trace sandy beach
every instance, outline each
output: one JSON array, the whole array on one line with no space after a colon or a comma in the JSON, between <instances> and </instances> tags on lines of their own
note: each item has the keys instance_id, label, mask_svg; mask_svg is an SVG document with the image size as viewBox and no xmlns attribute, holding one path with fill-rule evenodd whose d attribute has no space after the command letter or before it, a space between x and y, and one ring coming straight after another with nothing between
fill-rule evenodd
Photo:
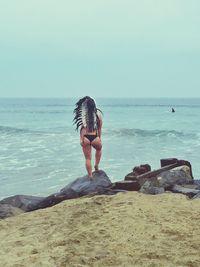
<instances>
[{"instance_id":1,"label":"sandy beach","mask_svg":"<svg viewBox=\"0 0 200 267\"><path fill-rule=\"evenodd\" d=\"M200 200L188 200L185 196L178 194L167 193L155 196L142 194L137 192L129 192L127 193L120 193L114 196L101 196L87 197L65 201L51 208L23 214L0 221L0 266L9 267L55 267L63 267L68 266L72 267L89 266L179 266L200 267Z\"/></svg>"}]
</instances>

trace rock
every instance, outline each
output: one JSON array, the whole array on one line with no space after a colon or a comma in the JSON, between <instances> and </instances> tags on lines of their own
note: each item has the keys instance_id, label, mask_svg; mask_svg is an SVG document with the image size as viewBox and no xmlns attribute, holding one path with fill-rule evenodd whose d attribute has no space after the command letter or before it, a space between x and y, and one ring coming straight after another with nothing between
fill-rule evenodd
<instances>
[{"instance_id":1,"label":"rock","mask_svg":"<svg viewBox=\"0 0 200 267\"><path fill-rule=\"evenodd\" d=\"M199 193L195 195L194 196L192 199L199 199L200 197L200 193Z\"/></svg>"},{"instance_id":2,"label":"rock","mask_svg":"<svg viewBox=\"0 0 200 267\"><path fill-rule=\"evenodd\" d=\"M29 207L29 210L26 211L32 211L40 209L42 209L53 206L65 200L75 198L75 192L70 192L70 194L68 194L69 192L66 194L56 193L44 198L43 200L36 204Z\"/></svg>"},{"instance_id":3,"label":"rock","mask_svg":"<svg viewBox=\"0 0 200 267\"><path fill-rule=\"evenodd\" d=\"M175 163L179 160L176 158L165 158L167 159L162 159L160 160L161 166L162 167L164 167Z\"/></svg>"},{"instance_id":4,"label":"rock","mask_svg":"<svg viewBox=\"0 0 200 267\"><path fill-rule=\"evenodd\" d=\"M59 193L53 194L45 198L34 206L33 205L29 211L45 208L50 207L59 203L64 200L76 198L86 195L94 194L94 195L107 193L112 184L110 180L104 171L100 170L98 171L93 172L93 175L94 179L91 179L87 176L85 176L78 178L74 181L62 189L61 189Z\"/></svg>"},{"instance_id":5,"label":"rock","mask_svg":"<svg viewBox=\"0 0 200 267\"><path fill-rule=\"evenodd\" d=\"M133 172L130 173L125 176L124 180L133 180L131 181L137 180L137 176L148 172L151 171L151 166L148 164L142 164L144 165L137 166L133 168Z\"/></svg>"},{"instance_id":6,"label":"rock","mask_svg":"<svg viewBox=\"0 0 200 267\"><path fill-rule=\"evenodd\" d=\"M4 219L9 217L18 215L24 212L24 211L18 208L12 206L8 204L0 204L0 219Z\"/></svg>"},{"instance_id":7,"label":"rock","mask_svg":"<svg viewBox=\"0 0 200 267\"><path fill-rule=\"evenodd\" d=\"M110 180L104 171L101 170L93 172L94 179L90 179L88 176L84 176L77 179L65 187L58 193L53 194L47 197L40 197L25 195L18 195L6 198L0 201L0 205L9 205L9 207L13 207L18 208L24 211L31 211L43 208L50 207L59 203L64 200L81 197L82 196L92 194L103 194L108 192L108 194L114 194L114 190L110 193L109 188L112 184ZM5 210L6 206L2 207L2 215L3 213L3 207Z\"/></svg>"},{"instance_id":8,"label":"rock","mask_svg":"<svg viewBox=\"0 0 200 267\"><path fill-rule=\"evenodd\" d=\"M166 169L158 175L154 177L150 177L149 179L146 179L141 187L140 192L146 193L149 194L162 193L166 190L172 190L173 186L176 185L181 185L186 184L192 181L193 181L191 176L190 175L190 168L187 166L181 166L168 170L166 170L167 166L162 169ZM162 188L159 191L158 188ZM192 189L195 190L197 189Z\"/></svg>"},{"instance_id":9,"label":"rock","mask_svg":"<svg viewBox=\"0 0 200 267\"><path fill-rule=\"evenodd\" d=\"M148 164L142 164L144 165L137 166L133 168L133 172L138 175L151 171L151 166Z\"/></svg>"},{"instance_id":10,"label":"rock","mask_svg":"<svg viewBox=\"0 0 200 267\"><path fill-rule=\"evenodd\" d=\"M118 189L130 191L138 191L140 188L140 183L139 185L138 181L134 181L129 180L125 181L121 181L115 182L113 186L112 185L112 189Z\"/></svg>"},{"instance_id":11,"label":"rock","mask_svg":"<svg viewBox=\"0 0 200 267\"><path fill-rule=\"evenodd\" d=\"M182 185L188 183L192 180L192 178L190 174L190 169L188 166L184 165L183 165L161 173L156 177L156 185L159 187L163 187L167 190L170 190L175 184L180 185Z\"/></svg>"},{"instance_id":12,"label":"rock","mask_svg":"<svg viewBox=\"0 0 200 267\"><path fill-rule=\"evenodd\" d=\"M168 158L166 159L162 159L160 160L161 164L161 167L167 166L173 164L175 164L176 162L177 166L187 165L185 166L188 166L190 169L190 174L193 179L192 168L192 167L189 161L183 160L179 160L176 158Z\"/></svg>"},{"instance_id":13,"label":"rock","mask_svg":"<svg viewBox=\"0 0 200 267\"><path fill-rule=\"evenodd\" d=\"M126 181L130 180L133 181L137 181L137 176L134 172L130 172L132 173L128 173L125 177L124 180Z\"/></svg>"},{"instance_id":14,"label":"rock","mask_svg":"<svg viewBox=\"0 0 200 267\"><path fill-rule=\"evenodd\" d=\"M200 190L197 190L193 188L190 188L178 185L174 185L171 190L172 192L177 193L181 193L186 195L190 198L191 198L198 194L199 192L200 194Z\"/></svg>"},{"instance_id":15,"label":"rock","mask_svg":"<svg viewBox=\"0 0 200 267\"><path fill-rule=\"evenodd\" d=\"M183 160L179 160L175 158L170 158L166 159L161 159L161 168L156 170L151 171L150 165L146 164L135 167L132 172L125 176L125 181L133 181L141 186L140 192L150 193L151 191L154 195L154 192L157 193L163 192L163 189L159 190L156 188L164 188L164 190L169 190L173 185L178 184L192 183L193 176L192 175L192 171L191 164L187 161ZM150 183L146 183L147 180L150 180Z\"/></svg>"},{"instance_id":16,"label":"rock","mask_svg":"<svg viewBox=\"0 0 200 267\"><path fill-rule=\"evenodd\" d=\"M16 195L4 199L0 201L0 204L7 204L14 207L19 208L24 211L29 211L31 207L37 204L42 200L45 198L43 197L32 196L26 195Z\"/></svg>"},{"instance_id":17,"label":"rock","mask_svg":"<svg viewBox=\"0 0 200 267\"><path fill-rule=\"evenodd\" d=\"M165 171L168 171L180 166L187 165L189 169L188 173L191 178L192 179L193 179L191 165L188 161L182 160L176 160L178 161L174 163L163 167L159 169L147 172L143 174L139 175L135 177L134 176L134 180L138 180L138 181L142 187L143 183L144 184L147 179L151 179L151 180L158 176ZM131 181L131 176L130 179Z\"/></svg>"},{"instance_id":18,"label":"rock","mask_svg":"<svg viewBox=\"0 0 200 267\"><path fill-rule=\"evenodd\" d=\"M92 193L96 192L98 194L102 194L106 192L106 188L110 187L112 184L110 180L104 171L100 170L98 171L93 172L93 175L94 179L91 179L87 176L85 176L78 178L74 181L62 189L61 190L60 192L63 194L68 194L69 190L71 193L72 191L75 192L74 197L78 197L86 195Z\"/></svg>"},{"instance_id":19,"label":"rock","mask_svg":"<svg viewBox=\"0 0 200 267\"><path fill-rule=\"evenodd\" d=\"M161 173L165 171L171 170L172 169L180 165L177 164L179 163L175 163L170 165L169 165L156 170L150 171L137 176L132 176L131 178L131 174L133 173L128 174L125 178L127 180L135 180L139 182L140 186L142 186L145 182L146 180L151 179L151 180Z\"/></svg>"},{"instance_id":20,"label":"rock","mask_svg":"<svg viewBox=\"0 0 200 267\"><path fill-rule=\"evenodd\" d=\"M200 190L200 185L195 183L195 181L193 180L190 181L185 184L183 184L181 185L185 188L192 189Z\"/></svg>"},{"instance_id":21,"label":"rock","mask_svg":"<svg viewBox=\"0 0 200 267\"><path fill-rule=\"evenodd\" d=\"M193 184L197 187L195 188L200 190L200 180L193 180Z\"/></svg>"},{"instance_id":22,"label":"rock","mask_svg":"<svg viewBox=\"0 0 200 267\"><path fill-rule=\"evenodd\" d=\"M141 193L150 194L154 195L164 193L165 191L166 190L162 187L158 187L154 186L151 185L151 181L147 180L143 185L140 190Z\"/></svg>"}]
</instances>

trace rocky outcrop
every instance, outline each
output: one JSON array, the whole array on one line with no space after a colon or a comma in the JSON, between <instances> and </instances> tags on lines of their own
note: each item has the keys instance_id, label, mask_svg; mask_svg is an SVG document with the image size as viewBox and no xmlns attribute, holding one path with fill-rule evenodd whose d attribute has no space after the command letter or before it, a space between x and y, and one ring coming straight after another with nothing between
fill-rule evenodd
<instances>
[{"instance_id":1,"label":"rocky outcrop","mask_svg":"<svg viewBox=\"0 0 200 267\"><path fill-rule=\"evenodd\" d=\"M145 164L134 167L132 172L126 175L124 180L112 183L104 171L100 170L100 171L93 172L94 179L91 179L87 176L80 177L70 183L59 192L46 197L41 197L25 195L18 195L6 198L0 201L0 218L4 218L25 212L50 207L59 203L64 200L76 198L88 195L109 194L113 194L124 191L139 191L148 194L160 194L168 190L172 192L184 194L193 199L200 198L200 180L193 180L192 170L191 165L188 161L172 158L170 159L161 159L161 168L155 170L151 170L151 166L149 164Z\"/></svg>"},{"instance_id":2,"label":"rocky outcrop","mask_svg":"<svg viewBox=\"0 0 200 267\"><path fill-rule=\"evenodd\" d=\"M80 177L62 189L61 189L59 193L53 194L45 198L40 202L35 205L32 206L29 211L50 207L59 203L64 200L76 198L83 196L88 195L106 194L109 190L108 189L112 184L110 180L104 171L100 170L99 171L93 172L93 179L92 179L87 176Z\"/></svg>"},{"instance_id":3,"label":"rocky outcrop","mask_svg":"<svg viewBox=\"0 0 200 267\"><path fill-rule=\"evenodd\" d=\"M138 187L140 192L148 194L158 194L163 193L167 190L176 193L180 193L184 194L193 199L200 198L200 180L194 180L192 172L192 167L189 161L184 160L180 160L176 158L168 158L160 160L161 168L155 170L151 170L151 166L147 164L142 165L134 167L132 172L127 174L124 179L126 181L133 181L136 189ZM119 182L117 189L124 188L123 182L121 188Z\"/></svg>"},{"instance_id":4,"label":"rocky outcrop","mask_svg":"<svg viewBox=\"0 0 200 267\"><path fill-rule=\"evenodd\" d=\"M140 192L148 194L152 194L152 192L154 192L153 194L159 193L159 194L164 192L167 190L169 190L173 192L173 189L175 185L181 185L191 183L192 179L190 175L190 170L188 166L182 165L184 166L177 167L170 170L166 170L162 172L158 175L154 177L147 179L141 187Z\"/></svg>"},{"instance_id":5,"label":"rocky outcrop","mask_svg":"<svg viewBox=\"0 0 200 267\"><path fill-rule=\"evenodd\" d=\"M105 172L100 170L93 173L93 179L89 178L88 176L84 176L77 179L62 189L59 192L46 197L42 197L23 195L18 195L6 198L0 201L0 205L3 205L2 207L0 206L0 214L2 211L2 217L6 218L6 208L7 210L7 215L11 214L11 207L20 209L20 210L25 212L50 207L59 203L64 200L81 197L81 196L93 194L93 195L109 193L109 188L112 184Z\"/></svg>"}]
</instances>

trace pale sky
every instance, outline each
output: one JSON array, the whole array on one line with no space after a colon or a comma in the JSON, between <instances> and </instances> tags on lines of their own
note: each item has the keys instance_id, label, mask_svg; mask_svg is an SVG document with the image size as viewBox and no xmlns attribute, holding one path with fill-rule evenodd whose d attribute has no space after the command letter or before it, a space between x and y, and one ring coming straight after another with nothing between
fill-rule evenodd
<instances>
[{"instance_id":1,"label":"pale sky","mask_svg":"<svg viewBox=\"0 0 200 267\"><path fill-rule=\"evenodd\" d=\"M200 97L200 0L194 0L63 0L0 0L0 97L76 97L86 95L98 97Z\"/></svg>"}]
</instances>

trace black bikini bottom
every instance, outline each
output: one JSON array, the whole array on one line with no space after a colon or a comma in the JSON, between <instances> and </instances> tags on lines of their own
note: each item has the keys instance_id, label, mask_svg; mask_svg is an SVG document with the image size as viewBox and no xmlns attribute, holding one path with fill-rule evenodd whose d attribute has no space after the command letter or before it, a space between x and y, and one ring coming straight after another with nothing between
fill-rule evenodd
<instances>
[{"instance_id":1,"label":"black bikini bottom","mask_svg":"<svg viewBox=\"0 0 200 267\"><path fill-rule=\"evenodd\" d=\"M89 134L87 134L83 136L86 137L90 142L91 143L97 136L97 134L93 135Z\"/></svg>"}]
</instances>

